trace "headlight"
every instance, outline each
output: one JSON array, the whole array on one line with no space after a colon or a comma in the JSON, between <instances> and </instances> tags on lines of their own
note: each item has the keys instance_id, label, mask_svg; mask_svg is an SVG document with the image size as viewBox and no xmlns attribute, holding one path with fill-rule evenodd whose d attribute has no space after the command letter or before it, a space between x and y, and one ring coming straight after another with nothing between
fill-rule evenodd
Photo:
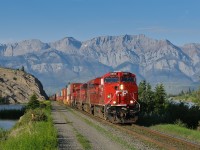
<instances>
[{"instance_id":1,"label":"headlight","mask_svg":"<svg viewBox=\"0 0 200 150\"><path fill-rule=\"evenodd\" d=\"M113 104L116 104L116 101L113 101Z\"/></svg>"},{"instance_id":2,"label":"headlight","mask_svg":"<svg viewBox=\"0 0 200 150\"><path fill-rule=\"evenodd\" d=\"M107 98L111 98L111 94L109 94L108 93Z\"/></svg>"},{"instance_id":3,"label":"headlight","mask_svg":"<svg viewBox=\"0 0 200 150\"><path fill-rule=\"evenodd\" d=\"M124 90L124 85L122 83L119 88L121 89L119 90Z\"/></svg>"},{"instance_id":4,"label":"headlight","mask_svg":"<svg viewBox=\"0 0 200 150\"><path fill-rule=\"evenodd\" d=\"M135 102L132 100L130 100L130 104L133 104Z\"/></svg>"}]
</instances>

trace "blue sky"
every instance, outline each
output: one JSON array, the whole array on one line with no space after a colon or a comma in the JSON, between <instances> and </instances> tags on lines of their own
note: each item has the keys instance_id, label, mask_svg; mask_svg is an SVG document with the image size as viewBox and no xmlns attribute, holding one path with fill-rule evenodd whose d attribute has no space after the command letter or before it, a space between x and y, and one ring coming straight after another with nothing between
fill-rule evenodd
<instances>
[{"instance_id":1,"label":"blue sky","mask_svg":"<svg viewBox=\"0 0 200 150\"><path fill-rule=\"evenodd\" d=\"M182 45L188 43L200 43L200 0L0 0L0 43L4 43L21 41L27 39L39 39L44 42L56 41L65 37L73 37L78 40L83 41L99 36L114 35L123 35L127 34L131 35L144 34L149 37L160 40L161 39L167 39L176 45Z\"/></svg>"}]
</instances>

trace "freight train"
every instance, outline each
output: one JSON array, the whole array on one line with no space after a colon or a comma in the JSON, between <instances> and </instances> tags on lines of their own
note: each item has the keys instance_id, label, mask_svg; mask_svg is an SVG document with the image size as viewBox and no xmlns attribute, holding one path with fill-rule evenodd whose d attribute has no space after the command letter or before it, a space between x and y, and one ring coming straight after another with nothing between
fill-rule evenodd
<instances>
[{"instance_id":1,"label":"freight train","mask_svg":"<svg viewBox=\"0 0 200 150\"><path fill-rule=\"evenodd\" d=\"M140 110L140 105L138 102L138 88L136 82L136 75L132 73L128 72L123 72L117 71L119 72L110 72L100 77L91 80L86 83L69 83L66 88L64 88L59 92L53 96L54 100L63 102L65 104L82 110L90 113L97 116L114 123L135 123L138 118L138 113Z\"/></svg>"}]
</instances>

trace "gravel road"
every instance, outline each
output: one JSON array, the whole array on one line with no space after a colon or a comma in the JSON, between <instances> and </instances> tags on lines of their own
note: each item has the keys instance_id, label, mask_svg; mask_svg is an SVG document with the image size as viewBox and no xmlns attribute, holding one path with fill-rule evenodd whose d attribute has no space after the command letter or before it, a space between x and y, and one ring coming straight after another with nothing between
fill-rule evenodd
<instances>
[{"instance_id":1,"label":"gravel road","mask_svg":"<svg viewBox=\"0 0 200 150\"><path fill-rule=\"evenodd\" d=\"M58 131L58 148L61 150L79 150L83 149L102 150L115 150L136 149L147 150L154 149L149 146L136 139L133 138L135 137L130 137L126 134L116 130L109 126L104 125L76 111L59 104L56 102L52 102L52 115L54 122L54 124ZM85 146L79 141L77 135L82 135L82 137L88 141L89 141L90 148L83 147Z\"/></svg>"}]
</instances>

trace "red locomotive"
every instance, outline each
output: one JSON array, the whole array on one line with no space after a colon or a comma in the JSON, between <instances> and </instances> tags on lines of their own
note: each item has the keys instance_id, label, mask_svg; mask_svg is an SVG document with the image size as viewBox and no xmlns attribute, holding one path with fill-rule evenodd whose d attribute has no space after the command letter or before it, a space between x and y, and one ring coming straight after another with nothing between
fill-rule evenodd
<instances>
[{"instance_id":1,"label":"red locomotive","mask_svg":"<svg viewBox=\"0 0 200 150\"><path fill-rule=\"evenodd\" d=\"M136 122L138 113L140 109L140 106L138 102L138 88L136 82L136 76L129 72L111 72L106 74L101 77L91 80L86 83L82 84L78 83L72 83L68 85L67 90L67 97L68 105L75 106L96 116L98 116L114 123L132 123ZM63 101L67 98L63 97Z\"/></svg>"}]
</instances>

